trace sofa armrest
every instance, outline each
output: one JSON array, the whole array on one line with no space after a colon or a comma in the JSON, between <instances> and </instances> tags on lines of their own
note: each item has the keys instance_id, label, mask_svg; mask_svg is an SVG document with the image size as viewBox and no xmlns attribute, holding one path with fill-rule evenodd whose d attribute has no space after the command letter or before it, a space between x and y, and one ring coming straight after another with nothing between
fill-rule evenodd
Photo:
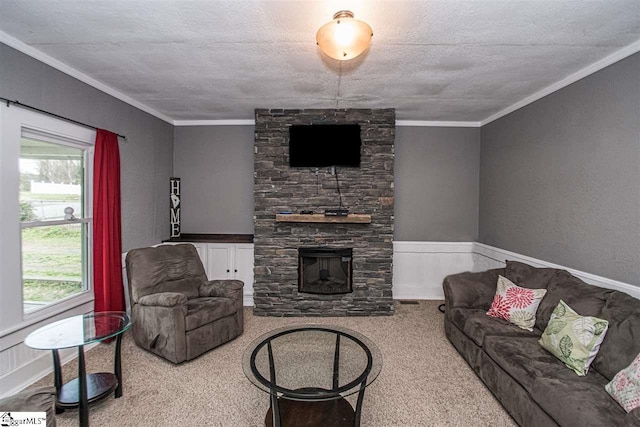
<instances>
[{"instance_id":1,"label":"sofa armrest","mask_svg":"<svg viewBox=\"0 0 640 427\"><path fill-rule=\"evenodd\" d=\"M47 420L46 426L51 427L56 425L55 414L55 398L56 390L52 387L41 387L20 392L14 395L0 399L0 409L12 412L45 412Z\"/></svg>"},{"instance_id":2,"label":"sofa armrest","mask_svg":"<svg viewBox=\"0 0 640 427\"><path fill-rule=\"evenodd\" d=\"M443 281L446 309L459 308L464 308L489 309L494 297L497 285L498 275L504 275L504 269L495 269L477 273L466 272L448 276Z\"/></svg>"},{"instance_id":3,"label":"sofa armrest","mask_svg":"<svg viewBox=\"0 0 640 427\"><path fill-rule=\"evenodd\" d=\"M165 292L163 293L150 294L139 298L138 303L143 306L173 307L182 305L187 303L187 298L184 294L175 292Z\"/></svg>"},{"instance_id":4,"label":"sofa armrest","mask_svg":"<svg viewBox=\"0 0 640 427\"><path fill-rule=\"evenodd\" d=\"M199 287L199 295L202 297L224 297L236 300L242 300L242 292L244 285L243 281L235 280L212 280L204 283Z\"/></svg>"},{"instance_id":5,"label":"sofa armrest","mask_svg":"<svg viewBox=\"0 0 640 427\"><path fill-rule=\"evenodd\" d=\"M625 417L625 425L631 427L631 426L635 427L639 427L640 425L640 407L638 407L629 412Z\"/></svg>"}]
</instances>

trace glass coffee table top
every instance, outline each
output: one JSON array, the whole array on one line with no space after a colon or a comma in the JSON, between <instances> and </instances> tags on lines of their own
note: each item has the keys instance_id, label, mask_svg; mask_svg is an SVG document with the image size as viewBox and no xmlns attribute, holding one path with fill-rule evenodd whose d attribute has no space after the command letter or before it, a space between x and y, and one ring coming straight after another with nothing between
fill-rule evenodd
<instances>
[{"instance_id":1,"label":"glass coffee table top","mask_svg":"<svg viewBox=\"0 0 640 427\"><path fill-rule=\"evenodd\" d=\"M25 340L25 344L33 349L52 350L81 346L111 338L127 330L131 325L129 318L124 312L101 312L75 316L46 325L29 334Z\"/></svg>"},{"instance_id":2,"label":"glass coffee table top","mask_svg":"<svg viewBox=\"0 0 640 427\"><path fill-rule=\"evenodd\" d=\"M243 370L248 379L259 388L267 393L276 392L278 396L293 400L318 401L336 399L355 393L372 383L378 376L382 367L382 356L376 345L366 337L354 331L341 327L312 324L290 326L271 331L254 340L247 348L243 356Z\"/></svg>"}]
</instances>

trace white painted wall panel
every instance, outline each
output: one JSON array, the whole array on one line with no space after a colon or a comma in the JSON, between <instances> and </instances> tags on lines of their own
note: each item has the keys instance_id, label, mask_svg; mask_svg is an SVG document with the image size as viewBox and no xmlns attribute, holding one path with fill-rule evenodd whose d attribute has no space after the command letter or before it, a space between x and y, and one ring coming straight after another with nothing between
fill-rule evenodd
<instances>
[{"instance_id":1,"label":"white painted wall panel","mask_svg":"<svg viewBox=\"0 0 640 427\"><path fill-rule=\"evenodd\" d=\"M640 299L640 287L566 267L543 260L533 258L479 243L473 242L450 243L446 242L394 242L394 254L393 287L394 299L443 299L442 281L448 275L468 271L484 271L490 269L504 267L507 259L526 263L536 267L549 267L563 269L590 284L606 288L619 290Z\"/></svg>"}]
</instances>

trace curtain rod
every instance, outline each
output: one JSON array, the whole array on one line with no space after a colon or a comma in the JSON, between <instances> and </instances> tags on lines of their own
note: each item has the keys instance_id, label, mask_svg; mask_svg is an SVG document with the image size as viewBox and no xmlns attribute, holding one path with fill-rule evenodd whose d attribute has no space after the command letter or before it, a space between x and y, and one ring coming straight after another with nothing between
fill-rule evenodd
<instances>
[{"instance_id":1,"label":"curtain rod","mask_svg":"<svg viewBox=\"0 0 640 427\"><path fill-rule=\"evenodd\" d=\"M98 128L94 126L72 119L53 113L22 103L17 100L11 100L6 98L0 97L0 101L6 102L7 107L13 105L32 110L41 113L64 120L72 123L97 130ZM117 137L127 140L126 136L121 134L116 133Z\"/></svg>"}]
</instances>

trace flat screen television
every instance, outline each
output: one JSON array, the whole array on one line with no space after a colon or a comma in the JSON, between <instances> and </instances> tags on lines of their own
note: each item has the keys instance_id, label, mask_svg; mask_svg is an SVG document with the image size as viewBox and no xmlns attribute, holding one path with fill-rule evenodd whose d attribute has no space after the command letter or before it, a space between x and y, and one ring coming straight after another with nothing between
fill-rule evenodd
<instances>
[{"instance_id":1,"label":"flat screen television","mask_svg":"<svg viewBox=\"0 0 640 427\"><path fill-rule=\"evenodd\" d=\"M292 125L289 129L289 154L291 167L328 167L332 166L349 167L360 167L360 151L361 147L360 126L356 124L348 125Z\"/></svg>"}]
</instances>

